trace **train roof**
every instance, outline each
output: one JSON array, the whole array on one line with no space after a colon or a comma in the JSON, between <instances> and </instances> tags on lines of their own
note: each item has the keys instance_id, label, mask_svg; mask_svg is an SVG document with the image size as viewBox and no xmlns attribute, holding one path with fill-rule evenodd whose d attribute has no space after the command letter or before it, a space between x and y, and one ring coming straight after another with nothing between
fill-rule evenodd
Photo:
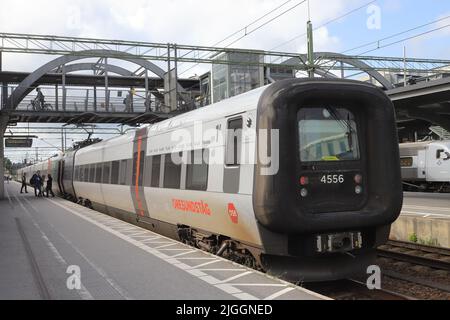
<instances>
[{"instance_id":1,"label":"train roof","mask_svg":"<svg viewBox=\"0 0 450 320\"><path fill-rule=\"evenodd\" d=\"M223 118L232 115L241 113L256 108L260 97L266 88L271 85L267 85L253 90L208 106L191 111L160 122L152 125L144 125L137 129L148 127L150 133L166 130L171 130L199 121L203 121L212 119ZM134 138L135 130L132 130L123 135L110 138L105 140L80 149L78 153L90 152L98 148L100 149L106 145L119 145L124 143L131 142Z\"/></svg>"},{"instance_id":2,"label":"train roof","mask_svg":"<svg viewBox=\"0 0 450 320\"><path fill-rule=\"evenodd\" d=\"M399 144L399 145L401 149L406 148L423 148L431 144L439 144L443 145L450 146L450 140L431 140L429 141L415 142L403 143Z\"/></svg>"},{"instance_id":3,"label":"train roof","mask_svg":"<svg viewBox=\"0 0 450 320\"><path fill-rule=\"evenodd\" d=\"M422 142L412 142L398 144L401 149L406 148L421 148L425 147L435 141L426 141Z\"/></svg>"}]
</instances>

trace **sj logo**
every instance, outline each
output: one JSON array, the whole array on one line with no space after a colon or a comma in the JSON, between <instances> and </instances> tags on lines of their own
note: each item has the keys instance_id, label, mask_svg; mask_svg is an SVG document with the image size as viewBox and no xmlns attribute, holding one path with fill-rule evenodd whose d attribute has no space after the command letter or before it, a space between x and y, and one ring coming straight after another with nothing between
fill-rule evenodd
<instances>
[{"instance_id":1,"label":"sj logo","mask_svg":"<svg viewBox=\"0 0 450 320\"><path fill-rule=\"evenodd\" d=\"M234 205L235 204L229 203L228 206L228 213L232 222L235 224L238 224L238 213Z\"/></svg>"}]
</instances>

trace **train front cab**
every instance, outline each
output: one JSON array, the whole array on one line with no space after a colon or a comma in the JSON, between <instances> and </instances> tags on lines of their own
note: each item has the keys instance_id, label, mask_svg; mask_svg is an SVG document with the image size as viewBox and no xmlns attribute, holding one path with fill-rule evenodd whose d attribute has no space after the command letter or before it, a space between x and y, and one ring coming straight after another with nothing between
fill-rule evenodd
<instances>
[{"instance_id":1,"label":"train front cab","mask_svg":"<svg viewBox=\"0 0 450 320\"><path fill-rule=\"evenodd\" d=\"M275 174L263 175L264 164L258 160L255 170L254 207L264 249L262 261L269 272L278 275L288 274L297 280L313 281L339 279L362 272L374 261L376 247L388 240L391 225L399 216L402 204L402 192L396 122L393 105L382 91L371 85L353 81L317 79L305 80L296 79L281 81L271 86L263 93L258 106L258 129L279 129L279 171Z\"/></svg>"}]
</instances>

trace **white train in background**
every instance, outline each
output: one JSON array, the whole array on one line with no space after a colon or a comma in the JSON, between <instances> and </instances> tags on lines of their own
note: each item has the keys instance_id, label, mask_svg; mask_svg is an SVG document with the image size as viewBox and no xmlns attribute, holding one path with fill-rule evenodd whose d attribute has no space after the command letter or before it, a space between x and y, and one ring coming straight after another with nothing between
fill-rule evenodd
<instances>
[{"instance_id":1,"label":"white train in background","mask_svg":"<svg viewBox=\"0 0 450 320\"><path fill-rule=\"evenodd\" d=\"M400 144L400 158L402 177L405 190L410 191L425 191L446 192L450 191L450 140L443 141L431 141Z\"/></svg>"}]
</instances>

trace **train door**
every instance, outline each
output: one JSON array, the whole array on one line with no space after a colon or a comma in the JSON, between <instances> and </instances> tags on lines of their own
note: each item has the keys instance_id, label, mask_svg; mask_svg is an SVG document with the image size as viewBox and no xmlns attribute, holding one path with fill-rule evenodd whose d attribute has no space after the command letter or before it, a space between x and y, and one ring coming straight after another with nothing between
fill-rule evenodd
<instances>
[{"instance_id":1,"label":"train door","mask_svg":"<svg viewBox=\"0 0 450 320\"><path fill-rule=\"evenodd\" d=\"M65 160L61 160L60 162L59 171L59 180L58 178L59 186L62 196L66 194L63 181L64 179L65 164Z\"/></svg>"},{"instance_id":2,"label":"train door","mask_svg":"<svg viewBox=\"0 0 450 320\"><path fill-rule=\"evenodd\" d=\"M133 158L132 175L131 192L136 214L139 217L144 217L148 215L148 210L144 192L143 179L145 163L146 152L147 146L147 137L148 133L147 128L145 128L136 131L135 139L133 146Z\"/></svg>"},{"instance_id":3,"label":"train door","mask_svg":"<svg viewBox=\"0 0 450 320\"><path fill-rule=\"evenodd\" d=\"M417 162L417 175L418 179L425 179L426 177L426 155L427 151L425 150L420 150L418 151Z\"/></svg>"},{"instance_id":4,"label":"train door","mask_svg":"<svg viewBox=\"0 0 450 320\"><path fill-rule=\"evenodd\" d=\"M227 118L226 134L225 161L223 183L223 193L235 194L239 193L241 170L241 161L242 141L243 119L242 115L228 119Z\"/></svg>"}]
</instances>

